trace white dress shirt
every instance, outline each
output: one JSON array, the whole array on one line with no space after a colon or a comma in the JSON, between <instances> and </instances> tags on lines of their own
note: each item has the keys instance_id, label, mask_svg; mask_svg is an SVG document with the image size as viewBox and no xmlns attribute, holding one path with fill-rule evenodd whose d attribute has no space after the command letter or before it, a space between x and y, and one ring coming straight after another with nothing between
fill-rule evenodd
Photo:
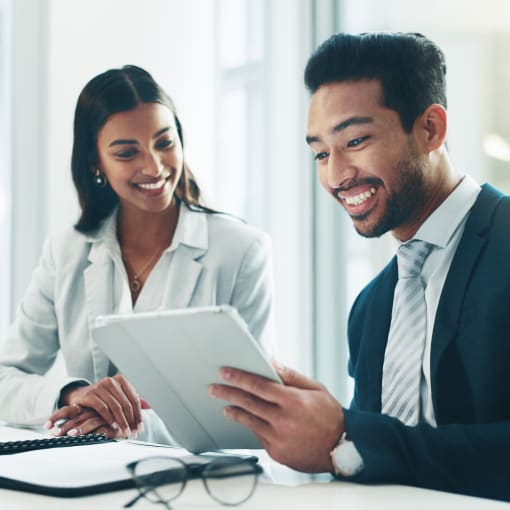
<instances>
[{"instance_id":1,"label":"white dress shirt","mask_svg":"<svg viewBox=\"0 0 510 510\"><path fill-rule=\"evenodd\" d=\"M113 298L113 306L114 312L123 314L155 311L164 307L164 293L165 287L160 284L166 280L172 261L173 255L180 243L186 243L186 233L193 224L192 214L187 207L180 207L178 222L170 246L165 249L147 277L146 281L139 294L136 302L133 307L128 278L118 242L116 225L117 221L117 214L112 215L104 225L105 239L105 245L114 265Z\"/></svg>"},{"instance_id":2,"label":"white dress shirt","mask_svg":"<svg viewBox=\"0 0 510 510\"><path fill-rule=\"evenodd\" d=\"M463 233L468 214L475 202L481 189L471 176L466 175L455 189L446 199L426 220L415 235L414 239L422 240L435 245L425 262L421 273L425 287L425 297L427 309L427 323L426 340L423 358L421 386L421 415L423 420L432 425L436 425L432 401L430 371L430 357L432 336L436 313L443 287L454 255Z\"/></svg>"}]
</instances>

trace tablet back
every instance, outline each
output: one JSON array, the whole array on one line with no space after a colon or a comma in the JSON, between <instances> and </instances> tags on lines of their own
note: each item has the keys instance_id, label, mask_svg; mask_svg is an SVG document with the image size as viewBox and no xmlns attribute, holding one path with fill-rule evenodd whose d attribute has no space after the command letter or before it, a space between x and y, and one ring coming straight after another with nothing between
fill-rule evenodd
<instances>
[{"instance_id":1,"label":"tablet back","mask_svg":"<svg viewBox=\"0 0 510 510\"><path fill-rule=\"evenodd\" d=\"M180 445L192 452L214 451L220 449L254 449L262 447L255 435L247 428L224 418L221 410L227 403L208 396L208 386L212 383L225 383L219 377L219 369L223 366L230 366L261 375L276 381L280 381L261 349L249 332L246 325L235 309L229 306L211 307L98 317L92 332L93 338L111 360L136 388L140 396L147 400L164 422L171 434Z\"/></svg>"}]
</instances>

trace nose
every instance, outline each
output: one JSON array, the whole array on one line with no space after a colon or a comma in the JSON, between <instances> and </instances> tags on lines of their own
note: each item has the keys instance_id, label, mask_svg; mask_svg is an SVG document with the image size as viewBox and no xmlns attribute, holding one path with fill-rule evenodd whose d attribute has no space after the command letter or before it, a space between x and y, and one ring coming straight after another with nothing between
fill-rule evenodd
<instances>
[{"instance_id":1,"label":"nose","mask_svg":"<svg viewBox=\"0 0 510 510\"><path fill-rule=\"evenodd\" d=\"M142 174L147 176L154 177L160 176L162 174L164 166L158 154L148 153L144 159L142 170Z\"/></svg>"},{"instance_id":2,"label":"nose","mask_svg":"<svg viewBox=\"0 0 510 510\"><path fill-rule=\"evenodd\" d=\"M326 170L326 184L331 189L335 189L340 187L355 177L357 173L356 167L352 163L348 157L341 151L337 149L332 149L328 158Z\"/></svg>"}]
</instances>

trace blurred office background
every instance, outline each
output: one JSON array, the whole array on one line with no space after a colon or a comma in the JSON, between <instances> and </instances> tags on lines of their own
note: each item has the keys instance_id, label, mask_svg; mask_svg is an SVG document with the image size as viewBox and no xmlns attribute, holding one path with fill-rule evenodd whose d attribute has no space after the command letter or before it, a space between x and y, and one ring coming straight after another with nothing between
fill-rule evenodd
<instances>
[{"instance_id":1,"label":"blurred office background","mask_svg":"<svg viewBox=\"0 0 510 510\"><path fill-rule=\"evenodd\" d=\"M80 90L93 75L131 62L149 70L175 99L184 128L186 157L213 207L235 213L270 233L273 239L278 327L277 358L323 381L346 404L351 394L346 374L346 321L349 308L357 292L390 258L394 249L389 235L375 241L359 238L341 209L319 187L311 154L304 142L308 98L301 75L310 51L331 34L339 31L358 32L374 30L423 31L445 50L449 68L449 145L454 164L480 181L489 181L510 193L510 0L499 0L217 0L0 0L0 333L3 338L29 280L47 233L75 222L79 209L69 173L73 109Z\"/></svg>"}]
</instances>

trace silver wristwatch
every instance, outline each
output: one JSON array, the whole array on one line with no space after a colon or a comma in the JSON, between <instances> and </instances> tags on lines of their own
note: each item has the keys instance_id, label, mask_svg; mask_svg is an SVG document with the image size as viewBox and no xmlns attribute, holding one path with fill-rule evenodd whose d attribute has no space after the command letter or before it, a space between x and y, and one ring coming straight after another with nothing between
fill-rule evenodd
<instances>
[{"instance_id":1,"label":"silver wristwatch","mask_svg":"<svg viewBox=\"0 0 510 510\"><path fill-rule=\"evenodd\" d=\"M330 453L334 472L336 476L350 477L356 475L364 469L364 465L363 460L353 442L348 438L345 432L340 439L337 445Z\"/></svg>"}]
</instances>

